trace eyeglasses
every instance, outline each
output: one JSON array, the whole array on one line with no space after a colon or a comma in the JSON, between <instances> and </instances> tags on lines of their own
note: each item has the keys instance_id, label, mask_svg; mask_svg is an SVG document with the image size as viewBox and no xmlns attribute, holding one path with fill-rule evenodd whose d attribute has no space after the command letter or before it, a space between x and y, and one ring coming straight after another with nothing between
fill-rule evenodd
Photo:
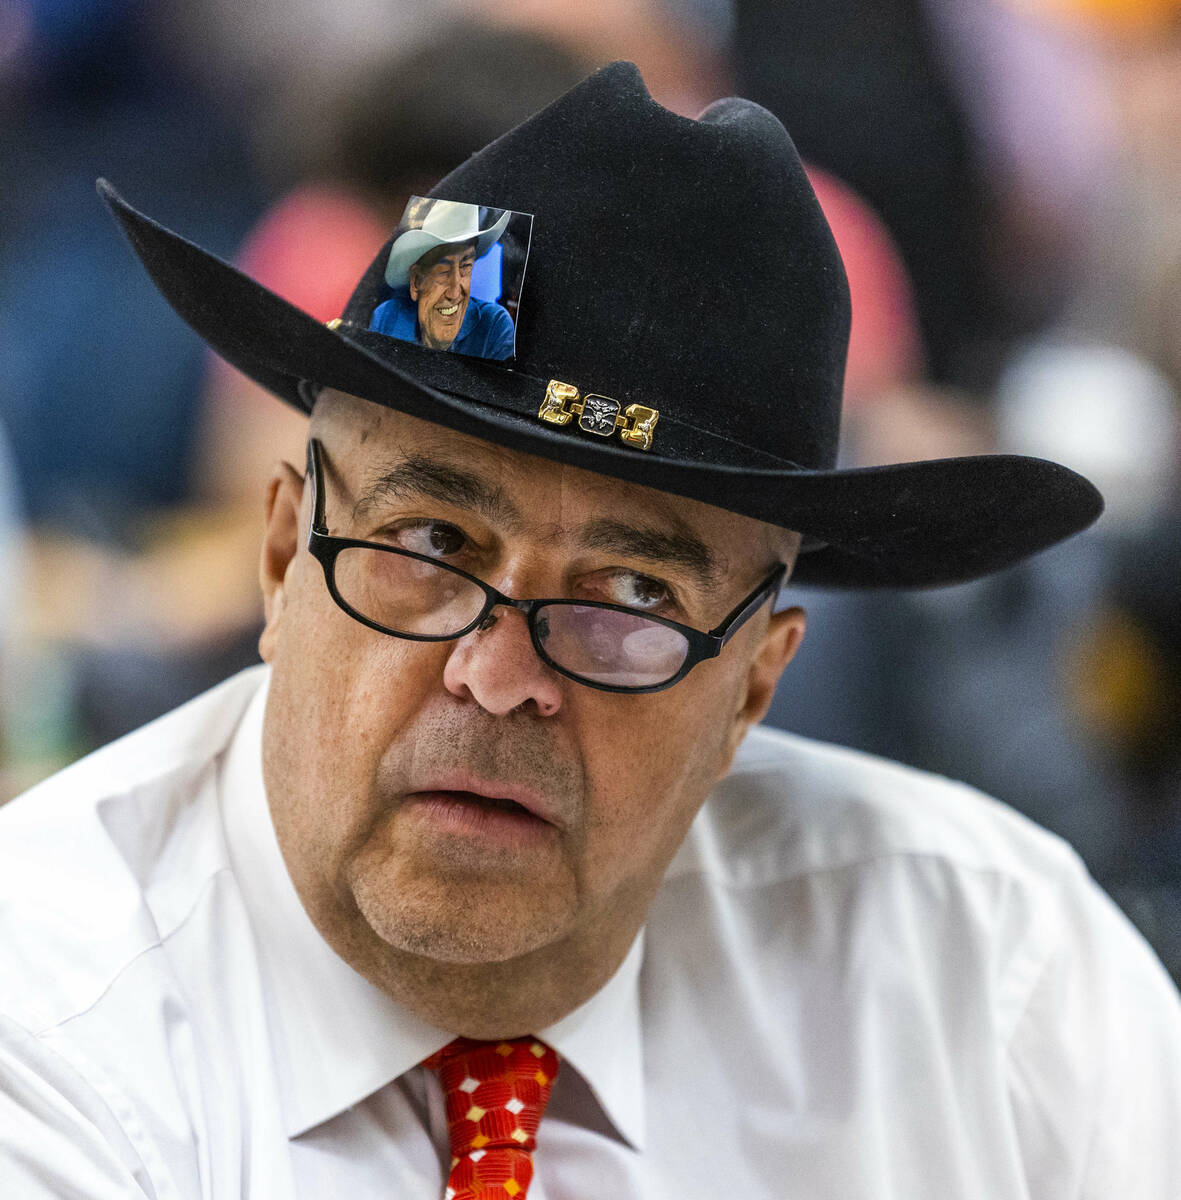
<instances>
[{"instance_id":1,"label":"eyeglasses","mask_svg":"<svg viewBox=\"0 0 1181 1200\"><path fill-rule=\"evenodd\" d=\"M419 553L387 545L330 535L324 520L322 449L317 439L309 439L309 467L314 511L307 549L321 564L330 596L345 613L374 630L411 641L453 641L481 627L499 605L523 612L536 653L552 670L594 689L623 693L652 693L675 685L699 662L718 656L728 641L778 589L787 568L781 562L715 629L705 632L619 604L563 598L522 600L512 598L465 571Z\"/></svg>"}]
</instances>

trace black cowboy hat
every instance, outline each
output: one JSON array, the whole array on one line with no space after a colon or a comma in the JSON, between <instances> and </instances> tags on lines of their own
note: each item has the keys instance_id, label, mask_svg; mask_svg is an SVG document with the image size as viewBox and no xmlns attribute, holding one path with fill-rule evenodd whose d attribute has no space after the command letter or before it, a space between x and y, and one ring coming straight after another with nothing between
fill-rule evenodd
<instances>
[{"instance_id":1,"label":"black cowboy hat","mask_svg":"<svg viewBox=\"0 0 1181 1200\"><path fill-rule=\"evenodd\" d=\"M495 443L710 504L802 532L808 538L794 575L797 582L849 587L934 585L968 580L1006 566L1087 526L1099 515L1103 502L1089 482L1058 464L1019 456L980 456L845 470L834 469L849 318L848 287L835 245L792 143L781 124L760 106L738 99L719 100L695 122L667 111L650 98L634 65L619 63L605 68L458 167L432 190L431 196L533 214L532 242L517 321L516 358L506 365L434 350L368 330L372 310L384 297L388 241L365 274L335 328L326 327L231 267L130 208L101 180L99 187L157 286L179 315L229 362L289 403L309 412L320 387L335 388ZM606 424L570 416L591 393L610 414Z\"/></svg>"}]
</instances>

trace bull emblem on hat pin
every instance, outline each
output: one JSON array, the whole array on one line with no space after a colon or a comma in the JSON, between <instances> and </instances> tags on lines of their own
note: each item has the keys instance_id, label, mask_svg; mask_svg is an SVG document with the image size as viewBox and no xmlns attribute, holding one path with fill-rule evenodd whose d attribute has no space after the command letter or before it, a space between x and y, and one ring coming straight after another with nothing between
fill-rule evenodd
<instances>
[{"instance_id":1,"label":"bull emblem on hat pin","mask_svg":"<svg viewBox=\"0 0 1181 1200\"><path fill-rule=\"evenodd\" d=\"M596 393L580 397L579 389L573 385L555 380L550 380L538 415L540 419L556 426L567 426L577 415L579 428L585 432L608 438L619 428L621 442L647 451L652 445L655 427L659 416L658 410L638 404L631 404L621 412L620 401Z\"/></svg>"}]
</instances>

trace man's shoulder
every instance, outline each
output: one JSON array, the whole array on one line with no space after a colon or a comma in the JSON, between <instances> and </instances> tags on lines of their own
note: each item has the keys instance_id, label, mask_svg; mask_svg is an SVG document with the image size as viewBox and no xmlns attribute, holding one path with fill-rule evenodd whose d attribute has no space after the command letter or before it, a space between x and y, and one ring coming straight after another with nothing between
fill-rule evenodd
<instances>
[{"instance_id":1,"label":"man's shoulder","mask_svg":"<svg viewBox=\"0 0 1181 1200\"><path fill-rule=\"evenodd\" d=\"M158 718L74 762L0 808L0 833L13 822L21 826L41 823L48 813L64 807L87 808L106 796L148 786L187 768L204 764L227 744L245 709L267 677L267 668L261 665L244 670Z\"/></svg>"},{"instance_id":2,"label":"man's shoulder","mask_svg":"<svg viewBox=\"0 0 1181 1200\"><path fill-rule=\"evenodd\" d=\"M1060 951L1072 979L1090 959L1159 977L1159 966L1091 880L1077 854L1063 841L999 801L960 783L863 753L768 729L751 732L726 777L716 786L669 869L655 918L668 961L699 961L706 954L749 983L751 964L758 964L752 996L792 995L793 973L825 962L825 972L865 971L878 978L928 979L940 965L940 1004L953 1011L955 997L968 980L993 996L996 1025L1007 1037L1026 1008L1031 989ZM1066 927L1074 931L1073 944L1063 942Z\"/></svg>"},{"instance_id":3,"label":"man's shoulder","mask_svg":"<svg viewBox=\"0 0 1181 1200\"><path fill-rule=\"evenodd\" d=\"M515 337L515 329L508 311L498 302L471 296L469 300L469 311L464 322L471 327L462 332L459 340L466 344L461 353L474 353L481 357L503 358L511 354Z\"/></svg>"},{"instance_id":4,"label":"man's shoulder","mask_svg":"<svg viewBox=\"0 0 1181 1200\"><path fill-rule=\"evenodd\" d=\"M400 289L374 309L369 328L373 331L403 338L413 340L417 311L406 289Z\"/></svg>"},{"instance_id":5,"label":"man's shoulder","mask_svg":"<svg viewBox=\"0 0 1181 1200\"><path fill-rule=\"evenodd\" d=\"M213 806L199 803L215 795L214 767L252 698L265 680L264 668L241 673L164 716L78 761L0 808L0 1008L34 1028L50 1025L97 996L124 964L161 939L161 925L179 919L187 901L178 891L218 868L219 835L210 826L217 816ZM187 875L172 857L183 841L186 856L205 856ZM174 837L183 828L193 836Z\"/></svg>"},{"instance_id":6,"label":"man's shoulder","mask_svg":"<svg viewBox=\"0 0 1181 1200\"><path fill-rule=\"evenodd\" d=\"M990 872L1037 881L1078 872L1078 859L1068 845L1003 803L961 783L876 756L761 726L746 737L727 776L714 789L675 868L702 869L725 875L737 870L746 880L776 881L799 875L854 867L890 858L935 859L961 871Z\"/></svg>"},{"instance_id":7,"label":"man's shoulder","mask_svg":"<svg viewBox=\"0 0 1181 1200\"><path fill-rule=\"evenodd\" d=\"M507 310L497 301L472 295L469 299L469 304L481 321L492 322L508 322L511 326L511 318Z\"/></svg>"}]
</instances>

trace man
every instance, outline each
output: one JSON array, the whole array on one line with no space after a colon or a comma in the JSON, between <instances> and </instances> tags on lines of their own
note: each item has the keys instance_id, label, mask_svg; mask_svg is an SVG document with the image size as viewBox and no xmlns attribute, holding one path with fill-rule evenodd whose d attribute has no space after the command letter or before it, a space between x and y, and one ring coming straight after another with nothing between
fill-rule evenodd
<instances>
[{"instance_id":1,"label":"man","mask_svg":"<svg viewBox=\"0 0 1181 1200\"><path fill-rule=\"evenodd\" d=\"M419 227L406 230L392 244L385 272L386 283L395 290L393 296L376 307L370 326L372 330L438 350L445 350L500 361L513 355L515 331L507 310L495 302L471 296L473 266L500 240L511 214L505 211L487 229L479 229L480 211L474 204L435 199Z\"/></svg>"},{"instance_id":2,"label":"man","mask_svg":"<svg viewBox=\"0 0 1181 1200\"><path fill-rule=\"evenodd\" d=\"M267 618L259 667L59 775L0 814L0 1174L23 1197L694 1197L1175 1197L1180 1180L1181 1008L1159 965L1063 845L992 801L900 767L754 728L804 631L803 612L773 603L785 576L850 586L945 583L997 568L1083 526L1099 511L1094 489L1063 467L1020 458L976 458L841 472L832 466L849 305L839 259L790 141L769 113L733 99L688 122L651 103L633 67L609 67L454 171L435 191L534 214L530 296L513 369L437 354L368 329L389 251L383 250L330 330L104 192L169 302L223 354L312 416L306 470L280 465L270 480L261 571ZM718 337L715 311L752 294L778 297L759 311L758 355ZM733 235L738 210L758 237Z\"/></svg>"}]
</instances>

